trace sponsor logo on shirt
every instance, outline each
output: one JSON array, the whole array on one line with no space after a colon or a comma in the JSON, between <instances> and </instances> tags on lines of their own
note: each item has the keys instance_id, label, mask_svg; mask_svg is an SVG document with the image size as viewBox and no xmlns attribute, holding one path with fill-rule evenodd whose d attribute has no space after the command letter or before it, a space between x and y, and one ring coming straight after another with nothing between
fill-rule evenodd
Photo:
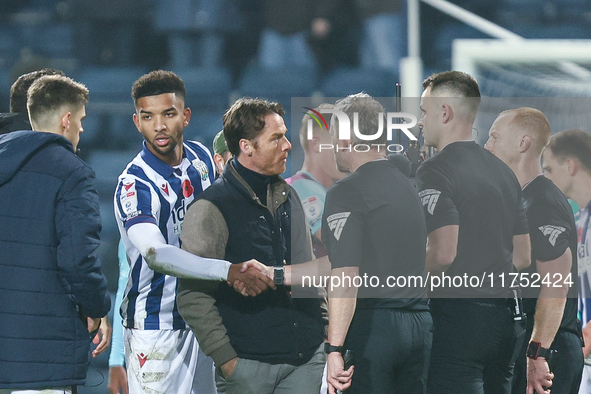
<instances>
[{"instance_id":1,"label":"sponsor logo on shirt","mask_svg":"<svg viewBox=\"0 0 591 394\"><path fill-rule=\"evenodd\" d=\"M175 207L171 211L173 227L173 232L178 236L180 236L182 230L182 226L186 212L185 199L181 199L177 201Z\"/></svg>"},{"instance_id":2,"label":"sponsor logo on shirt","mask_svg":"<svg viewBox=\"0 0 591 394\"><path fill-rule=\"evenodd\" d=\"M548 237L548 240L552 246L555 246L556 241L559 236L566 230L564 227L551 225L544 225L537 228L543 233L544 236Z\"/></svg>"},{"instance_id":3,"label":"sponsor logo on shirt","mask_svg":"<svg viewBox=\"0 0 591 394\"><path fill-rule=\"evenodd\" d=\"M327 219L327 223L335 238L338 241L340 238L342 231L351 212L340 212L342 213L337 213L330 215Z\"/></svg>"},{"instance_id":4,"label":"sponsor logo on shirt","mask_svg":"<svg viewBox=\"0 0 591 394\"><path fill-rule=\"evenodd\" d=\"M419 192L419 196L424 207L426 207L428 213L433 215L437 203L441 192L435 189L426 189Z\"/></svg>"},{"instance_id":5,"label":"sponsor logo on shirt","mask_svg":"<svg viewBox=\"0 0 591 394\"><path fill-rule=\"evenodd\" d=\"M130 218L140 215L137 211L138 202L137 197L135 186L135 182L131 182L129 183L123 183L123 187L121 191L120 198L120 202L124 212L127 217Z\"/></svg>"},{"instance_id":6,"label":"sponsor logo on shirt","mask_svg":"<svg viewBox=\"0 0 591 394\"><path fill-rule=\"evenodd\" d=\"M198 169L197 170L200 174L202 181L203 181L207 180L209 172L208 168L206 164L206 163L199 159L196 159L191 162L194 168Z\"/></svg>"},{"instance_id":7,"label":"sponsor logo on shirt","mask_svg":"<svg viewBox=\"0 0 591 394\"><path fill-rule=\"evenodd\" d=\"M163 183L161 186L162 191L168 196L169 194L168 183Z\"/></svg>"},{"instance_id":8,"label":"sponsor logo on shirt","mask_svg":"<svg viewBox=\"0 0 591 394\"><path fill-rule=\"evenodd\" d=\"M315 222L321 217L322 211L321 203L319 199L315 196L311 196L301 201L307 219L311 222Z\"/></svg>"}]
</instances>

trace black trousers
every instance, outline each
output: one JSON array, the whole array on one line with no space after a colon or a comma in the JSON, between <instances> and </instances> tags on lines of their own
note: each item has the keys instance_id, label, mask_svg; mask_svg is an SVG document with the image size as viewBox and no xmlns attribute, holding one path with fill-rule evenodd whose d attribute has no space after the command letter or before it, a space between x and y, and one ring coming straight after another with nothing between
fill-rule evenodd
<instances>
[{"instance_id":1,"label":"black trousers","mask_svg":"<svg viewBox=\"0 0 591 394\"><path fill-rule=\"evenodd\" d=\"M551 370L555 374L551 388L552 394L577 394L579 390L584 364L581 341L578 335L569 331L559 330L556 335L550 349L558 350L552 361ZM515 364L515 369L514 378L512 386L512 393L517 394L522 394L526 392L527 382L527 367L526 352L531 336L531 332L529 329L525 334L521 349Z\"/></svg>"},{"instance_id":2,"label":"black trousers","mask_svg":"<svg viewBox=\"0 0 591 394\"><path fill-rule=\"evenodd\" d=\"M351 387L345 393L376 394L392 393L409 394L424 394L425 390L432 336L432 320L429 311L414 312L394 309L358 309L355 313L346 338L345 347L354 351L354 362L355 368Z\"/></svg>"},{"instance_id":3,"label":"black trousers","mask_svg":"<svg viewBox=\"0 0 591 394\"><path fill-rule=\"evenodd\" d=\"M510 394L514 362L525 331L525 322L514 323L512 311L506 299L475 300L465 299L431 299L431 310L434 326L432 351L428 381L428 394Z\"/></svg>"}]
</instances>

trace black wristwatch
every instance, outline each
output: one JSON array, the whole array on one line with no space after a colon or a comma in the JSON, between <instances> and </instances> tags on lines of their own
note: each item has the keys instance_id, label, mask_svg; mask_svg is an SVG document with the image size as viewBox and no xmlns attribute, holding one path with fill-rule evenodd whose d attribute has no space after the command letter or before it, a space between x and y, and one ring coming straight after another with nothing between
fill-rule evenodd
<instances>
[{"instance_id":1,"label":"black wristwatch","mask_svg":"<svg viewBox=\"0 0 591 394\"><path fill-rule=\"evenodd\" d=\"M283 285L284 281L284 267L282 266L274 266L274 284L278 286L279 285Z\"/></svg>"},{"instance_id":2,"label":"black wristwatch","mask_svg":"<svg viewBox=\"0 0 591 394\"><path fill-rule=\"evenodd\" d=\"M540 342L531 341L529 344L526 354L528 358L535 360L539 357L542 357L548 361L550 360L552 356L555 352L555 350L546 349L542 347Z\"/></svg>"},{"instance_id":3,"label":"black wristwatch","mask_svg":"<svg viewBox=\"0 0 591 394\"><path fill-rule=\"evenodd\" d=\"M337 352L342 353L343 349L344 351L344 346L336 346L332 345L328 342L325 342L324 345L324 350L326 354L332 353L333 352Z\"/></svg>"}]
</instances>

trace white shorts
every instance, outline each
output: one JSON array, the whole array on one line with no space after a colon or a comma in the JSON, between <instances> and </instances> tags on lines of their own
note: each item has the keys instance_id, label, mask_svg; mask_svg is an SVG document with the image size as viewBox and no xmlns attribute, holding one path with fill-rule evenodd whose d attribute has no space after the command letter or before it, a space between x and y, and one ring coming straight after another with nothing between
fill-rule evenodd
<instances>
[{"instance_id":1,"label":"white shorts","mask_svg":"<svg viewBox=\"0 0 591 394\"><path fill-rule=\"evenodd\" d=\"M141 330L124 328L125 358L128 378L129 392L136 394L142 393L149 394L161 393L180 394L216 394L213 362L211 358L202 353L195 337L190 329L178 330Z\"/></svg>"},{"instance_id":2,"label":"white shorts","mask_svg":"<svg viewBox=\"0 0 591 394\"><path fill-rule=\"evenodd\" d=\"M591 366L586 364L584 366L582 379L579 390L579 394L591 394Z\"/></svg>"},{"instance_id":3,"label":"white shorts","mask_svg":"<svg viewBox=\"0 0 591 394\"><path fill-rule=\"evenodd\" d=\"M55 389L32 390L27 390L5 389L0 389L0 394L71 394L72 390L69 388L53 388Z\"/></svg>"}]
</instances>

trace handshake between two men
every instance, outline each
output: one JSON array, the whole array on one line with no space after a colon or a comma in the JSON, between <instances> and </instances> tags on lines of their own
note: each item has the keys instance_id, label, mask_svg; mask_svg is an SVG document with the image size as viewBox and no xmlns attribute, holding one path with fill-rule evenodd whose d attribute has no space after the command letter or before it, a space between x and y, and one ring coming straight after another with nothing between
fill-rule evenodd
<instances>
[{"instance_id":1,"label":"handshake between two men","mask_svg":"<svg viewBox=\"0 0 591 394\"><path fill-rule=\"evenodd\" d=\"M244 296L255 296L265 291L269 288L275 290L278 283L274 281L276 268L279 272L279 278L280 284L288 286L301 284L302 274L304 271L307 275L314 276L318 276L327 275L330 271L330 262L327 255L323 257L298 265L298 274L294 273L291 265L286 265L282 266L278 269L273 266L267 266L254 259L249 260L245 262L231 265L228 274L227 283Z\"/></svg>"}]
</instances>

